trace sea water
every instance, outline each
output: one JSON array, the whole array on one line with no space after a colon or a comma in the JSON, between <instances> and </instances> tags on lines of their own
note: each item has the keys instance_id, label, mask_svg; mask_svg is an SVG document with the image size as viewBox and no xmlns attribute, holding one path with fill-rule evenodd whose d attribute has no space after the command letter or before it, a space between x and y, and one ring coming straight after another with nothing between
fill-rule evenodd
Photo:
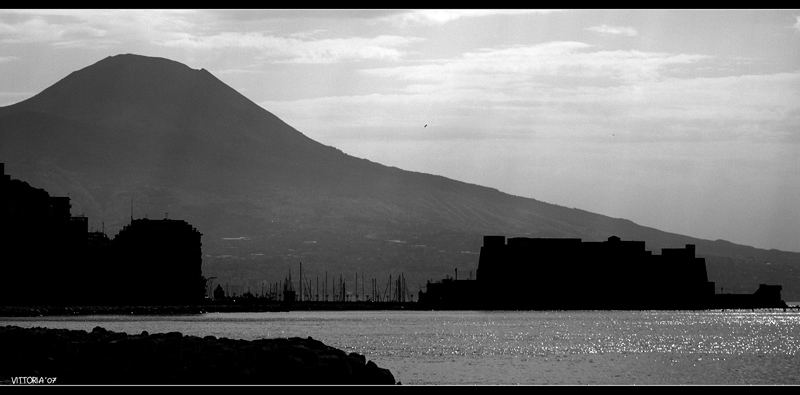
<instances>
[{"instance_id":1,"label":"sea water","mask_svg":"<svg viewBox=\"0 0 800 395\"><path fill-rule=\"evenodd\" d=\"M63 317L0 318L0 325L91 330L95 326L135 334L145 331L152 333L177 331L189 335L249 339L283 337L312 337L337 348L362 354L382 367L390 369L398 381L409 384L800 384L800 312L777 310L718 310L714 311L556 311L534 312L498 311L349 311L234 313L213 313L190 316L78 316Z\"/></svg>"}]
</instances>

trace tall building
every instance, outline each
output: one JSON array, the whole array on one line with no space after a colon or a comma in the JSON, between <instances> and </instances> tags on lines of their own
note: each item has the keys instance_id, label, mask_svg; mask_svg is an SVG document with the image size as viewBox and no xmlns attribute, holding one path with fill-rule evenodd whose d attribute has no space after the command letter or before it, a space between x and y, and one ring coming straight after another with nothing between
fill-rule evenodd
<instances>
[{"instance_id":1,"label":"tall building","mask_svg":"<svg viewBox=\"0 0 800 395\"><path fill-rule=\"evenodd\" d=\"M50 303L54 298L49 295L62 295L59 300L66 301L70 296L64 294L77 279L78 273L74 264L86 250L85 230L87 222L85 217L72 217L70 213L71 206L69 197L52 197L43 189L33 187L23 181L10 178L5 172L4 164L0 164L0 253L2 260L0 267L0 301L6 304L27 303Z\"/></svg>"},{"instance_id":2,"label":"tall building","mask_svg":"<svg viewBox=\"0 0 800 395\"><path fill-rule=\"evenodd\" d=\"M202 260L200 232L185 221L164 219L160 220L136 219L122 229L112 241L102 232L88 232L88 217L70 215L71 203L69 197L52 197L45 190L32 187L27 183L6 176L4 164L0 164L0 305L58 304L184 304L201 303L205 292L205 286L201 271Z\"/></svg>"},{"instance_id":3,"label":"tall building","mask_svg":"<svg viewBox=\"0 0 800 395\"><path fill-rule=\"evenodd\" d=\"M151 304L191 304L201 302L206 290L201 271L202 260L201 243L201 233L186 221L166 219L134 219L119 232L113 240L113 247L117 260L112 264L120 266L121 302Z\"/></svg>"}]
</instances>

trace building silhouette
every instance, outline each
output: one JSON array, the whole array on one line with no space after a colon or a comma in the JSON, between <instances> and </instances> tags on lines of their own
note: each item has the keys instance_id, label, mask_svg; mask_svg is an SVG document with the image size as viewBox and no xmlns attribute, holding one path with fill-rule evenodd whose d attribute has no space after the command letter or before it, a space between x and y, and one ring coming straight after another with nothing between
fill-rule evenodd
<instances>
[{"instance_id":1,"label":"building silhouette","mask_svg":"<svg viewBox=\"0 0 800 395\"><path fill-rule=\"evenodd\" d=\"M683 248L664 248L659 256L647 250L643 241L625 241L614 235L601 242L586 242L576 238L535 238L495 236L484 236L484 243L480 251L476 280L461 280L447 279L427 285L426 292L420 292L420 303L439 308L536 309L699 309L725 305L731 307L780 307L785 305L780 298L780 286L762 285L755 294L736 296L715 295L714 283L708 279L704 258L695 257L695 245L688 244Z\"/></svg>"},{"instance_id":2,"label":"building silhouette","mask_svg":"<svg viewBox=\"0 0 800 395\"><path fill-rule=\"evenodd\" d=\"M123 269L124 277L118 277L121 287L120 302L143 304L189 304L198 302L198 296L202 299L205 293L205 284L201 271L202 260L201 243L201 233L186 221L167 219L134 219L115 236L112 243L117 265Z\"/></svg>"},{"instance_id":3,"label":"building silhouette","mask_svg":"<svg viewBox=\"0 0 800 395\"><path fill-rule=\"evenodd\" d=\"M0 293L0 303L6 305L123 304L180 304L201 303L205 292L205 284L202 275L201 234L186 221L165 219L161 220L134 219L111 240L104 232L88 232L88 217L71 215L71 205L69 197L52 197L43 189L33 187L24 181L13 179L5 173L4 163L0 163Z\"/></svg>"},{"instance_id":4,"label":"building silhouette","mask_svg":"<svg viewBox=\"0 0 800 395\"><path fill-rule=\"evenodd\" d=\"M80 234L85 218L71 216L69 197L52 197L43 189L33 187L24 181L12 179L5 172L4 164L0 164L0 237L2 241L0 247L3 262L0 266L0 298L7 303L17 303L22 302L41 303L47 301L50 294L60 294L67 290L70 282L74 281L76 273L70 268L70 263L74 257L83 253L86 247L84 237Z\"/></svg>"},{"instance_id":5,"label":"building silhouette","mask_svg":"<svg viewBox=\"0 0 800 395\"><path fill-rule=\"evenodd\" d=\"M225 299L226 297L225 292L222 287L222 286L218 284L216 288L215 288L213 292L213 296L215 301L220 301Z\"/></svg>"}]
</instances>

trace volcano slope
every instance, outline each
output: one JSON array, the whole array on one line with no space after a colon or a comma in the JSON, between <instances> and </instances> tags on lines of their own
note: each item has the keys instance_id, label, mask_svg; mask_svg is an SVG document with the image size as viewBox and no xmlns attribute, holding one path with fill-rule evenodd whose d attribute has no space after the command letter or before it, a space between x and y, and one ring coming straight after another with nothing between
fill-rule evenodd
<instances>
[{"instance_id":1,"label":"volcano slope","mask_svg":"<svg viewBox=\"0 0 800 395\"><path fill-rule=\"evenodd\" d=\"M411 293L430 279L438 279L458 268L465 277L477 267L478 252L485 234L538 237L577 237L586 240L604 240L612 234L627 240L645 240L650 251L696 243L698 255L707 258L709 278L730 292L753 292L760 283L783 284L785 300L800 300L800 254L693 238L578 209L568 208L434 175L407 171L347 155L336 148L315 142L220 81L205 69L197 70L168 59L126 54L111 56L71 74L31 98L0 109L0 161L6 162L6 173L56 195L71 196L74 214L87 214L92 228L104 226L111 236L133 216L159 218L165 215L188 220L203 233L204 273L240 293L286 277L302 260L305 278L313 285L316 278L343 276L350 288L356 274L377 279L381 293L389 275L404 274Z\"/></svg>"}]
</instances>

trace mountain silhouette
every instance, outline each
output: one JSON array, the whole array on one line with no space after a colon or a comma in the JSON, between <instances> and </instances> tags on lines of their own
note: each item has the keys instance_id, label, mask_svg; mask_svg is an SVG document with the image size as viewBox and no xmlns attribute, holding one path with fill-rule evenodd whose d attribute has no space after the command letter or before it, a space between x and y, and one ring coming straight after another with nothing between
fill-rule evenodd
<instances>
[{"instance_id":1,"label":"mountain silhouette","mask_svg":"<svg viewBox=\"0 0 800 395\"><path fill-rule=\"evenodd\" d=\"M404 272L411 288L452 273L457 266L463 274L475 269L483 234L540 237L577 237L586 240L604 240L612 234L629 240L644 240L651 249L697 244L697 254L707 258L709 278L730 292L753 292L759 283L784 284L784 299L800 298L800 253L767 250L664 232L625 220L512 195L494 189L423 173L411 172L350 156L335 148L314 141L220 81L205 69L197 70L167 59L127 54L109 57L71 74L31 98L0 109L0 161L6 162L6 173L57 195L71 196L74 214L85 213L99 229L101 220L114 233L133 216L185 218L203 233L204 274L218 277L217 282L254 286L281 278L301 260L304 264L304 277L312 279L326 271L352 282L355 271L383 281L388 274Z\"/></svg>"}]
</instances>

